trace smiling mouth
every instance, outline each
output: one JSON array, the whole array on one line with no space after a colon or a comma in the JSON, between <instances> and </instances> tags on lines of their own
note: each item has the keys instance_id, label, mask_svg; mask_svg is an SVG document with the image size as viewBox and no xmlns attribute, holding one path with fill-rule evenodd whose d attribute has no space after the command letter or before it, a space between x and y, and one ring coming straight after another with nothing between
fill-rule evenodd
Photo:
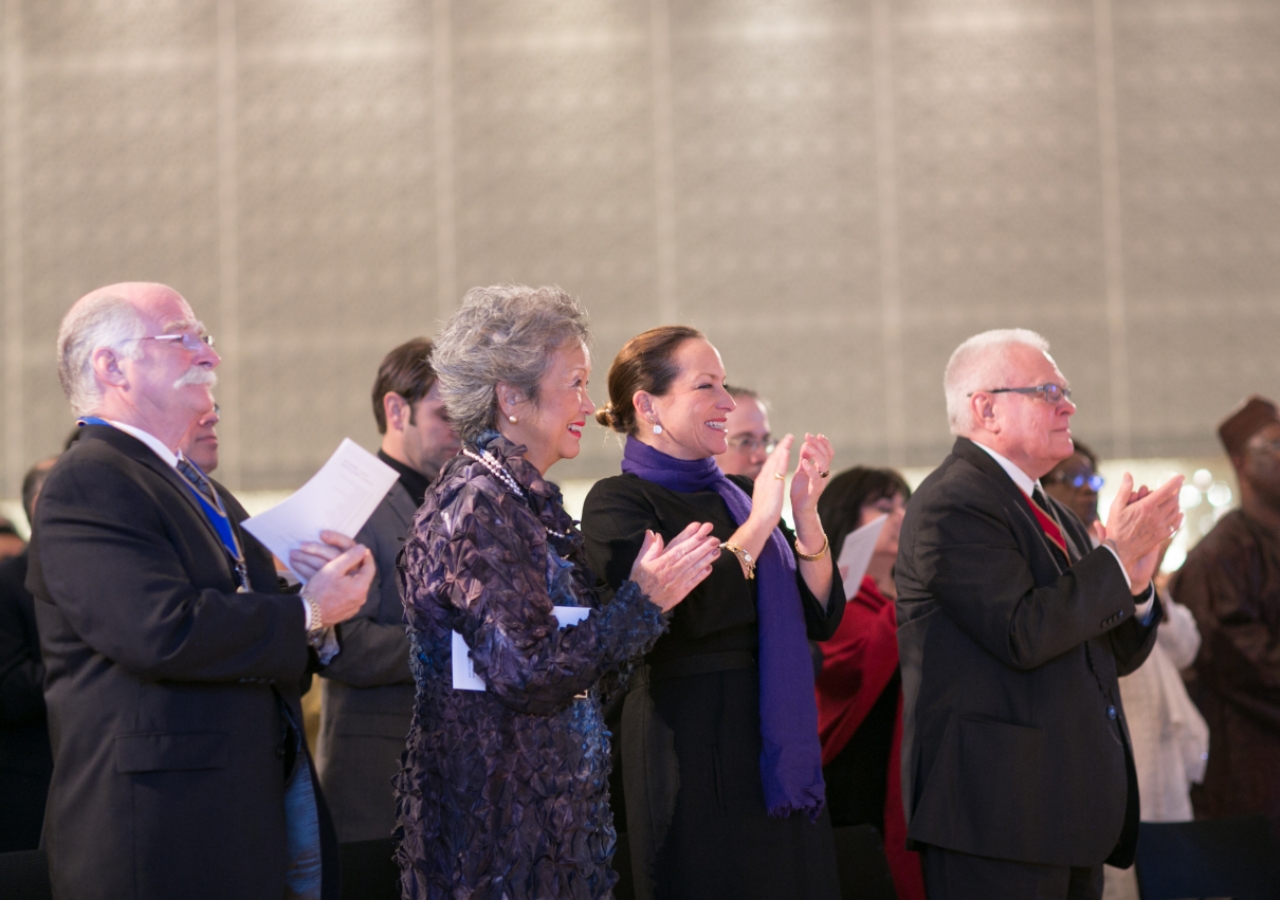
<instances>
[{"instance_id":1,"label":"smiling mouth","mask_svg":"<svg viewBox=\"0 0 1280 900\"><path fill-rule=\"evenodd\" d=\"M585 422L575 422L567 426L570 433L578 437L581 437L582 432Z\"/></svg>"},{"instance_id":2,"label":"smiling mouth","mask_svg":"<svg viewBox=\"0 0 1280 900\"><path fill-rule=\"evenodd\" d=\"M711 428L722 432L727 431L727 420L719 420L717 421L708 421L704 423Z\"/></svg>"}]
</instances>

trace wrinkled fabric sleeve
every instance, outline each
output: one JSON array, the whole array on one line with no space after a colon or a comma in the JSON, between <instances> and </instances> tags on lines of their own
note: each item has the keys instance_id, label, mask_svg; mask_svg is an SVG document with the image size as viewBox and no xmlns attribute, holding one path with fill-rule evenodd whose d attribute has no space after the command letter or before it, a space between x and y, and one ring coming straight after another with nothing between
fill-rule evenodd
<instances>
[{"instance_id":1,"label":"wrinkled fabric sleeve","mask_svg":"<svg viewBox=\"0 0 1280 900\"><path fill-rule=\"evenodd\" d=\"M194 588L160 517L156 498L116 466L88 461L52 475L43 490L37 512L37 537L41 572L32 574L41 580L76 633L88 646L136 676L159 680L236 681L242 678L270 678L296 683L308 664L303 605L293 596Z\"/></svg>"},{"instance_id":2,"label":"wrinkled fabric sleeve","mask_svg":"<svg viewBox=\"0 0 1280 900\"><path fill-rule=\"evenodd\" d=\"M561 630L552 612L553 603L547 587L547 551L543 526L506 490L495 497L478 487L484 481L475 478L459 495L450 508L417 524L426 528L425 541L410 540L405 549L406 583L434 591L450 609L448 625L461 634L470 650L475 670L495 696L515 711L545 715L556 711L628 659L645 653L665 630L665 618L632 581L621 586L608 606L595 609L579 624ZM596 606L595 597L579 597L581 606ZM410 603L432 602L428 597L410 596Z\"/></svg>"}]
</instances>

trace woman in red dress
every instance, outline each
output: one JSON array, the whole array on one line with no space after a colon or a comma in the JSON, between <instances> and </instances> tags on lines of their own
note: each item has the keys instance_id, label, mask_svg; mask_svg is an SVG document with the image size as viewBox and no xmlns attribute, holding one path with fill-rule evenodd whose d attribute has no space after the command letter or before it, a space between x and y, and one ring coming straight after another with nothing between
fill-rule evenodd
<instances>
[{"instance_id":1,"label":"woman in red dress","mask_svg":"<svg viewBox=\"0 0 1280 900\"><path fill-rule=\"evenodd\" d=\"M847 602L842 622L833 638L820 644L825 659L816 687L828 806L834 827L870 825L879 830L899 900L924 900L925 894L918 855L906 849L906 828L902 802L900 759L902 714L893 571L898 549L899 534L910 490L902 476L893 470L856 467L835 476L819 502L820 518L826 525L833 552L838 554L847 535L883 515L888 516L857 594Z\"/></svg>"}]
</instances>

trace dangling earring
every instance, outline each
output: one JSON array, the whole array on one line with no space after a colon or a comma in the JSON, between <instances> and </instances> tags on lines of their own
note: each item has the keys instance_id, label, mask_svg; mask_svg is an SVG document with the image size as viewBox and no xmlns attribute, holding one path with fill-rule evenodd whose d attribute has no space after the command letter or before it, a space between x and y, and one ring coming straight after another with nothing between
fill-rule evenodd
<instances>
[{"instance_id":1,"label":"dangling earring","mask_svg":"<svg viewBox=\"0 0 1280 900\"><path fill-rule=\"evenodd\" d=\"M660 424L654 423L652 427L653 434L658 435L663 434L663 429Z\"/></svg>"},{"instance_id":2,"label":"dangling earring","mask_svg":"<svg viewBox=\"0 0 1280 900\"><path fill-rule=\"evenodd\" d=\"M508 420L511 424L515 424L519 421L515 415L508 415Z\"/></svg>"}]
</instances>

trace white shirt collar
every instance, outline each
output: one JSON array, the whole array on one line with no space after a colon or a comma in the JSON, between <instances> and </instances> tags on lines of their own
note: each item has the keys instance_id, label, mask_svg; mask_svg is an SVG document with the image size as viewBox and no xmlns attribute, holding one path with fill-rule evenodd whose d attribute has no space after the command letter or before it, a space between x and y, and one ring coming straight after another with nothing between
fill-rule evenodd
<instances>
[{"instance_id":1,"label":"white shirt collar","mask_svg":"<svg viewBox=\"0 0 1280 900\"><path fill-rule=\"evenodd\" d=\"M176 469L179 457L161 441L150 433L136 427L112 420L104 420L118 429L136 438L145 444L171 467Z\"/></svg>"},{"instance_id":2,"label":"white shirt collar","mask_svg":"<svg viewBox=\"0 0 1280 900\"><path fill-rule=\"evenodd\" d=\"M1040 485L1039 480L1032 478L1014 463L993 449L980 443L974 442L976 446L983 450L995 460L1021 490L1028 496L1032 496L1034 489Z\"/></svg>"}]
</instances>

